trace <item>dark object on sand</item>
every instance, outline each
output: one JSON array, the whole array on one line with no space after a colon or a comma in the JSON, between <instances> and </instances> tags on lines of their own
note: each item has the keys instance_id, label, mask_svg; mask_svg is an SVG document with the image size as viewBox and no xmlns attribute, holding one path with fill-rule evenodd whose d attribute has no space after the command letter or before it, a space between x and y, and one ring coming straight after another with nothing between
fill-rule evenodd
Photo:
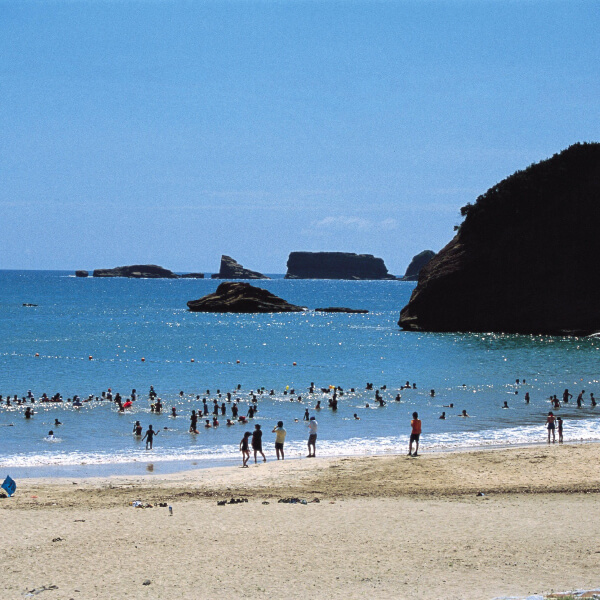
<instances>
[{"instance_id":1,"label":"dark object on sand","mask_svg":"<svg viewBox=\"0 0 600 600\"><path fill-rule=\"evenodd\" d=\"M132 265L130 266L125 266L108 269L97 269L93 271L93 277L115 277L138 278L168 278L175 279L179 276L167 269L156 265Z\"/></svg>"},{"instance_id":2,"label":"dark object on sand","mask_svg":"<svg viewBox=\"0 0 600 600\"><path fill-rule=\"evenodd\" d=\"M337 279L360 280L396 280L394 276L389 274L383 260L368 254L361 254L337 252L291 252L288 259L286 279Z\"/></svg>"},{"instance_id":3,"label":"dark object on sand","mask_svg":"<svg viewBox=\"0 0 600 600\"><path fill-rule=\"evenodd\" d=\"M409 331L463 331L563 335L587 335L600 330L598 259L600 254L600 238L596 229L600 218L600 143L574 145L549 159L514 173L479 197L474 205L468 204L460 210L465 218L453 240L424 267L408 304L401 311L399 325Z\"/></svg>"},{"instance_id":4,"label":"dark object on sand","mask_svg":"<svg viewBox=\"0 0 600 600\"><path fill-rule=\"evenodd\" d=\"M215 292L197 300L188 301L187 305L192 312L244 313L302 312L305 308L291 304L268 291L243 282L222 282Z\"/></svg>"},{"instance_id":5,"label":"dark object on sand","mask_svg":"<svg viewBox=\"0 0 600 600\"><path fill-rule=\"evenodd\" d=\"M342 307L329 307L325 308L314 308L315 312L339 313L348 313L367 314L369 311L365 309L354 309Z\"/></svg>"},{"instance_id":6,"label":"dark object on sand","mask_svg":"<svg viewBox=\"0 0 600 600\"><path fill-rule=\"evenodd\" d=\"M75 276L78 277L84 278L89 276L89 272L86 270L76 270L75 272Z\"/></svg>"},{"instance_id":7,"label":"dark object on sand","mask_svg":"<svg viewBox=\"0 0 600 600\"><path fill-rule=\"evenodd\" d=\"M410 263L402 280L405 281L417 281L421 270L436 254L431 250L424 250L424 251L414 256Z\"/></svg>"},{"instance_id":8,"label":"dark object on sand","mask_svg":"<svg viewBox=\"0 0 600 600\"><path fill-rule=\"evenodd\" d=\"M211 278L216 279L270 279L262 274L245 268L232 258L226 255L222 255L221 260L219 273L211 275Z\"/></svg>"}]
</instances>

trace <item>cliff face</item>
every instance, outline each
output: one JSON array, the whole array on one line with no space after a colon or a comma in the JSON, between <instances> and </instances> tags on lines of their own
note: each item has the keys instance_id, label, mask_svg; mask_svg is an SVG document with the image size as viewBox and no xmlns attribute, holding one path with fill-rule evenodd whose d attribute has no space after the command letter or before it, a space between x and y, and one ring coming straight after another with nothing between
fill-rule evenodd
<instances>
[{"instance_id":1,"label":"cliff face","mask_svg":"<svg viewBox=\"0 0 600 600\"><path fill-rule=\"evenodd\" d=\"M171 271L162 267L155 265L132 265L130 266L124 266L111 269L97 269L93 271L93 277L117 277L140 278L177 278L178 276Z\"/></svg>"},{"instance_id":2,"label":"cliff face","mask_svg":"<svg viewBox=\"0 0 600 600\"><path fill-rule=\"evenodd\" d=\"M401 310L399 325L407 330L500 332L534 334L581 335L600 330L600 283L599 262L600 239L597 229L600 218L600 144L577 144L547 160L515 173L480 196L474 204L462 208L465 219L454 239L423 268L408 305Z\"/></svg>"},{"instance_id":3,"label":"cliff face","mask_svg":"<svg viewBox=\"0 0 600 600\"><path fill-rule=\"evenodd\" d=\"M336 252L291 252L287 264L287 273L285 278L290 279L343 279L366 280L397 279L389 274L383 260L372 255Z\"/></svg>"},{"instance_id":4,"label":"cliff face","mask_svg":"<svg viewBox=\"0 0 600 600\"><path fill-rule=\"evenodd\" d=\"M423 267L435 256L435 252L431 250L426 250L414 256L410 263L402 280L405 281L417 281L420 272Z\"/></svg>"},{"instance_id":5,"label":"cliff face","mask_svg":"<svg viewBox=\"0 0 600 600\"><path fill-rule=\"evenodd\" d=\"M262 274L245 268L232 258L226 255L222 255L221 260L219 273L211 276L214 279L270 279Z\"/></svg>"},{"instance_id":6,"label":"cliff face","mask_svg":"<svg viewBox=\"0 0 600 600\"><path fill-rule=\"evenodd\" d=\"M268 291L242 282L223 282L218 287L216 291L197 300L187 302L188 309L193 312L246 313L302 312L305 308L291 304Z\"/></svg>"}]
</instances>

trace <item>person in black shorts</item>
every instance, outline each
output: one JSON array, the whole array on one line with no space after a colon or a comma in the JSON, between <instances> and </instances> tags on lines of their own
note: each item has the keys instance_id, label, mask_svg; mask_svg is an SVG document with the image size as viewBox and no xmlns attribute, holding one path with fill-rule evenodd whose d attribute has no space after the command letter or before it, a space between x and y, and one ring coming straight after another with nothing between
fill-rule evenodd
<instances>
[{"instance_id":1,"label":"person in black shorts","mask_svg":"<svg viewBox=\"0 0 600 600\"><path fill-rule=\"evenodd\" d=\"M252 446L254 453L255 464L257 461L257 454L260 453L263 458L263 462L266 462L266 458L263 452L262 447L262 433L260 425L256 423L254 432L252 434Z\"/></svg>"},{"instance_id":2,"label":"person in black shorts","mask_svg":"<svg viewBox=\"0 0 600 600\"><path fill-rule=\"evenodd\" d=\"M153 445L153 437L158 434L158 432L153 430L153 429L152 425L149 425L149 427L144 436L142 439L142 441L146 440L146 450L151 449L152 449Z\"/></svg>"}]
</instances>

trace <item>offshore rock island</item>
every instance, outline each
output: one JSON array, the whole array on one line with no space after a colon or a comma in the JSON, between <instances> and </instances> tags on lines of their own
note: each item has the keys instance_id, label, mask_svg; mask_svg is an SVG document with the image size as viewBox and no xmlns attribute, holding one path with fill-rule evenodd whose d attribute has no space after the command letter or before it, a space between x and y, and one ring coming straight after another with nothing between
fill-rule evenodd
<instances>
[{"instance_id":1,"label":"offshore rock island","mask_svg":"<svg viewBox=\"0 0 600 600\"><path fill-rule=\"evenodd\" d=\"M223 282L218 287L216 291L197 300L186 302L190 312L246 313L267 313L290 312L302 312L306 308L291 304L279 297L264 289L256 287L244 282Z\"/></svg>"},{"instance_id":2,"label":"offshore rock island","mask_svg":"<svg viewBox=\"0 0 600 600\"><path fill-rule=\"evenodd\" d=\"M334 279L357 280L396 280L394 276L389 274L383 259L367 254L361 254L338 252L291 252L287 262L287 268L286 279Z\"/></svg>"},{"instance_id":3,"label":"offshore rock island","mask_svg":"<svg viewBox=\"0 0 600 600\"><path fill-rule=\"evenodd\" d=\"M124 266L107 269L97 269L93 271L93 277L108 278L124 277L125 278L166 278L170 279L185 278L192 278L197 279L204 278L204 273L191 273L179 275L167 269L157 265L148 264L146 265L136 265ZM87 271L76 271L76 277L87 277Z\"/></svg>"},{"instance_id":4,"label":"offshore rock island","mask_svg":"<svg viewBox=\"0 0 600 600\"><path fill-rule=\"evenodd\" d=\"M423 267L436 255L432 250L426 250L414 256L410 263L402 280L405 281L418 281L419 274Z\"/></svg>"},{"instance_id":5,"label":"offshore rock island","mask_svg":"<svg viewBox=\"0 0 600 600\"><path fill-rule=\"evenodd\" d=\"M247 269L232 258L226 255L222 255L221 260L219 273L211 275L211 278L216 279L268 279L270 278L258 272Z\"/></svg>"},{"instance_id":6,"label":"offshore rock island","mask_svg":"<svg viewBox=\"0 0 600 600\"><path fill-rule=\"evenodd\" d=\"M600 246L598 227L600 220L600 143L574 145L549 159L533 165L508 177L460 211L465 218L453 240L424 267L408 304L401 311L399 325L408 331L461 331L564 335L585 335L600 331L600 313L599 304L600 284L598 261Z\"/></svg>"}]
</instances>

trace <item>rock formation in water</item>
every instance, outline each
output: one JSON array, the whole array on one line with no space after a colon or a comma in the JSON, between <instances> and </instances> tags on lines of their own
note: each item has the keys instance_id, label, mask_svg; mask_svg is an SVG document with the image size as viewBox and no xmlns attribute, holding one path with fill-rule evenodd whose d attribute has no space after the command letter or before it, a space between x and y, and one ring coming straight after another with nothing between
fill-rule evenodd
<instances>
[{"instance_id":1,"label":"rock formation in water","mask_svg":"<svg viewBox=\"0 0 600 600\"><path fill-rule=\"evenodd\" d=\"M192 312L242 313L267 313L290 312L301 312L306 308L291 304L279 297L264 289L256 287L244 282L223 282L218 287L216 291L197 300L190 301L186 304Z\"/></svg>"},{"instance_id":2,"label":"rock formation in water","mask_svg":"<svg viewBox=\"0 0 600 600\"><path fill-rule=\"evenodd\" d=\"M399 325L408 330L498 332L533 334L582 335L600 331L600 279L599 275L600 237L597 232L600 221L600 143L574 145L549 159L515 173L490 189L472 205L468 204L461 211L465 219L453 240L424 267L409 303L401 312Z\"/></svg>"},{"instance_id":3,"label":"rock formation in water","mask_svg":"<svg viewBox=\"0 0 600 600\"><path fill-rule=\"evenodd\" d=\"M414 256L410 263L402 280L405 281L417 281L421 270L436 254L431 250L426 250Z\"/></svg>"},{"instance_id":4,"label":"rock formation in water","mask_svg":"<svg viewBox=\"0 0 600 600\"><path fill-rule=\"evenodd\" d=\"M372 255L337 252L291 252L288 259L286 279L338 279L361 280L392 280L397 278L389 274L383 260Z\"/></svg>"},{"instance_id":5,"label":"rock formation in water","mask_svg":"<svg viewBox=\"0 0 600 600\"><path fill-rule=\"evenodd\" d=\"M314 308L315 312L338 313L363 314L367 314L369 311L365 309L355 309L343 307L329 307L325 308Z\"/></svg>"},{"instance_id":6,"label":"rock formation in water","mask_svg":"<svg viewBox=\"0 0 600 600\"><path fill-rule=\"evenodd\" d=\"M77 277L81 277L83 278L88 277L89 273L87 270L76 270L75 272L75 276Z\"/></svg>"},{"instance_id":7,"label":"rock formation in water","mask_svg":"<svg viewBox=\"0 0 600 600\"><path fill-rule=\"evenodd\" d=\"M176 274L169 270L156 265L133 265L129 266L124 266L111 269L97 269L93 271L93 277L116 277L139 278L169 278L174 279L179 277Z\"/></svg>"},{"instance_id":8,"label":"rock formation in water","mask_svg":"<svg viewBox=\"0 0 600 600\"><path fill-rule=\"evenodd\" d=\"M181 278L204 279L205 276L204 273L187 273L179 276Z\"/></svg>"},{"instance_id":9,"label":"rock formation in water","mask_svg":"<svg viewBox=\"0 0 600 600\"><path fill-rule=\"evenodd\" d=\"M232 258L226 255L222 255L221 260L219 273L211 276L214 279L270 279L262 274L245 268Z\"/></svg>"}]
</instances>

